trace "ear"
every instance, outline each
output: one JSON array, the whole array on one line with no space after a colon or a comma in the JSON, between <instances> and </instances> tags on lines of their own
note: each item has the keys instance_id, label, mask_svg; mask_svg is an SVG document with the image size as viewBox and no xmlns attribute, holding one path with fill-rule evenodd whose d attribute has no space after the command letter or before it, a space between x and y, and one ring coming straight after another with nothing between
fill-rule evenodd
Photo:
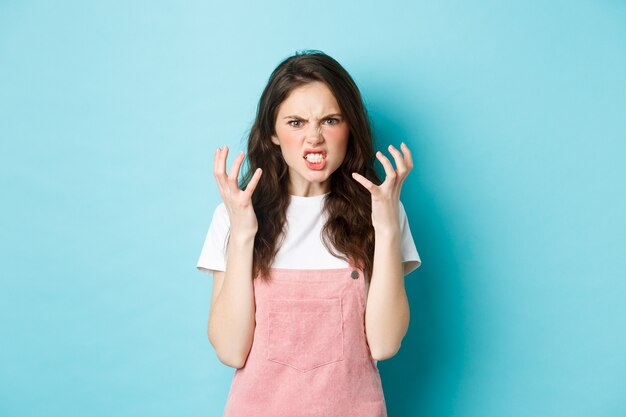
<instances>
[{"instance_id":1,"label":"ear","mask_svg":"<svg viewBox=\"0 0 626 417\"><path fill-rule=\"evenodd\" d=\"M280 143L277 137L278 136L272 135L271 138L272 142L277 145L280 145Z\"/></svg>"}]
</instances>

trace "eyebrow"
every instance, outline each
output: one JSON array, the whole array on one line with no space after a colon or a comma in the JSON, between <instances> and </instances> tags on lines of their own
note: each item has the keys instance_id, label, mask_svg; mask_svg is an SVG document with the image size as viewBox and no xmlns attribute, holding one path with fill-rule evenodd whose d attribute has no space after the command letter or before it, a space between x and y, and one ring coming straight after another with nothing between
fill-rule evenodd
<instances>
[{"instance_id":1,"label":"eyebrow","mask_svg":"<svg viewBox=\"0 0 626 417\"><path fill-rule=\"evenodd\" d=\"M324 119L333 116L337 116L342 117L341 113L333 113L323 116L322 119ZM297 119L302 119L304 118L296 115L292 115L284 117L284 119L294 118Z\"/></svg>"}]
</instances>

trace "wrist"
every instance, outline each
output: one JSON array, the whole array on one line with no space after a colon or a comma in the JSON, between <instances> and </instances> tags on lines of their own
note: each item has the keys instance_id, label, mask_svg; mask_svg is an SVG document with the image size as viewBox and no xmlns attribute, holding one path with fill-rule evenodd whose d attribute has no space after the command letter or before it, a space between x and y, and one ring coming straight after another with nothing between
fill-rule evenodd
<instances>
[{"instance_id":1,"label":"wrist","mask_svg":"<svg viewBox=\"0 0 626 417\"><path fill-rule=\"evenodd\" d=\"M401 232L399 224L373 224L375 235L377 240L381 238L386 239L397 239L401 236Z\"/></svg>"},{"instance_id":2,"label":"wrist","mask_svg":"<svg viewBox=\"0 0 626 417\"><path fill-rule=\"evenodd\" d=\"M229 240L233 241L234 243L239 244L253 243L257 232L257 230L250 229L230 228L230 235Z\"/></svg>"}]
</instances>

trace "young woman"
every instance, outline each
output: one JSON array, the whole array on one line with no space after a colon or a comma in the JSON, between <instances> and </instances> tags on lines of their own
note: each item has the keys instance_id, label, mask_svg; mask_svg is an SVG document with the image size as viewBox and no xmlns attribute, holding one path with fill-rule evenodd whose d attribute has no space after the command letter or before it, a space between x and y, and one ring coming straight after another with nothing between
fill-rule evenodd
<instances>
[{"instance_id":1,"label":"young woman","mask_svg":"<svg viewBox=\"0 0 626 417\"><path fill-rule=\"evenodd\" d=\"M357 86L343 67L334 59L320 51L302 51L282 61L273 72L260 98L255 121L248 136L248 168L240 183L238 179L245 153L240 152L226 172L227 146L215 150L214 174L223 202L217 206L196 267L213 275L213 290L207 335L221 362L236 368L224 412L226 417L295 417L299 416L342 417L381 417L387 414L377 362L395 355L408 328L409 308L403 277L421 264L399 196L402 184L414 164L406 144L388 148L396 166L380 151L375 155L382 165L386 176L382 184L374 170L373 140L367 113Z\"/></svg>"}]
</instances>

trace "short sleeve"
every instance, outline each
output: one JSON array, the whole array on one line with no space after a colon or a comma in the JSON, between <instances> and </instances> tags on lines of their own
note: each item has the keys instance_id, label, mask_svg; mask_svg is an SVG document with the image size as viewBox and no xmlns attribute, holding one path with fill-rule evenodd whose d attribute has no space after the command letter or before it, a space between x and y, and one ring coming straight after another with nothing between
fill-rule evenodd
<instances>
[{"instance_id":1,"label":"short sleeve","mask_svg":"<svg viewBox=\"0 0 626 417\"><path fill-rule=\"evenodd\" d=\"M404 207L404 206L400 200L399 209L399 216L401 235L401 255L404 268L404 275L406 275L418 268L421 264L421 260L418 253L413 239L408 220Z\"/></svg>"},{"instance_id":2,"label":"short sleeve","mask_svg":"<svg viewBox=\"0 0 626 417\"><path fill-rule=\"evenodd\" d=\"M228 233L230 228L230 223L228 213L223 202L215 208L210 226L206 235L202 249L196 266L199 271L206 273L210 275L215 271L225 271L227 248L226 242Z\"/></svg>"}]
</instances>

